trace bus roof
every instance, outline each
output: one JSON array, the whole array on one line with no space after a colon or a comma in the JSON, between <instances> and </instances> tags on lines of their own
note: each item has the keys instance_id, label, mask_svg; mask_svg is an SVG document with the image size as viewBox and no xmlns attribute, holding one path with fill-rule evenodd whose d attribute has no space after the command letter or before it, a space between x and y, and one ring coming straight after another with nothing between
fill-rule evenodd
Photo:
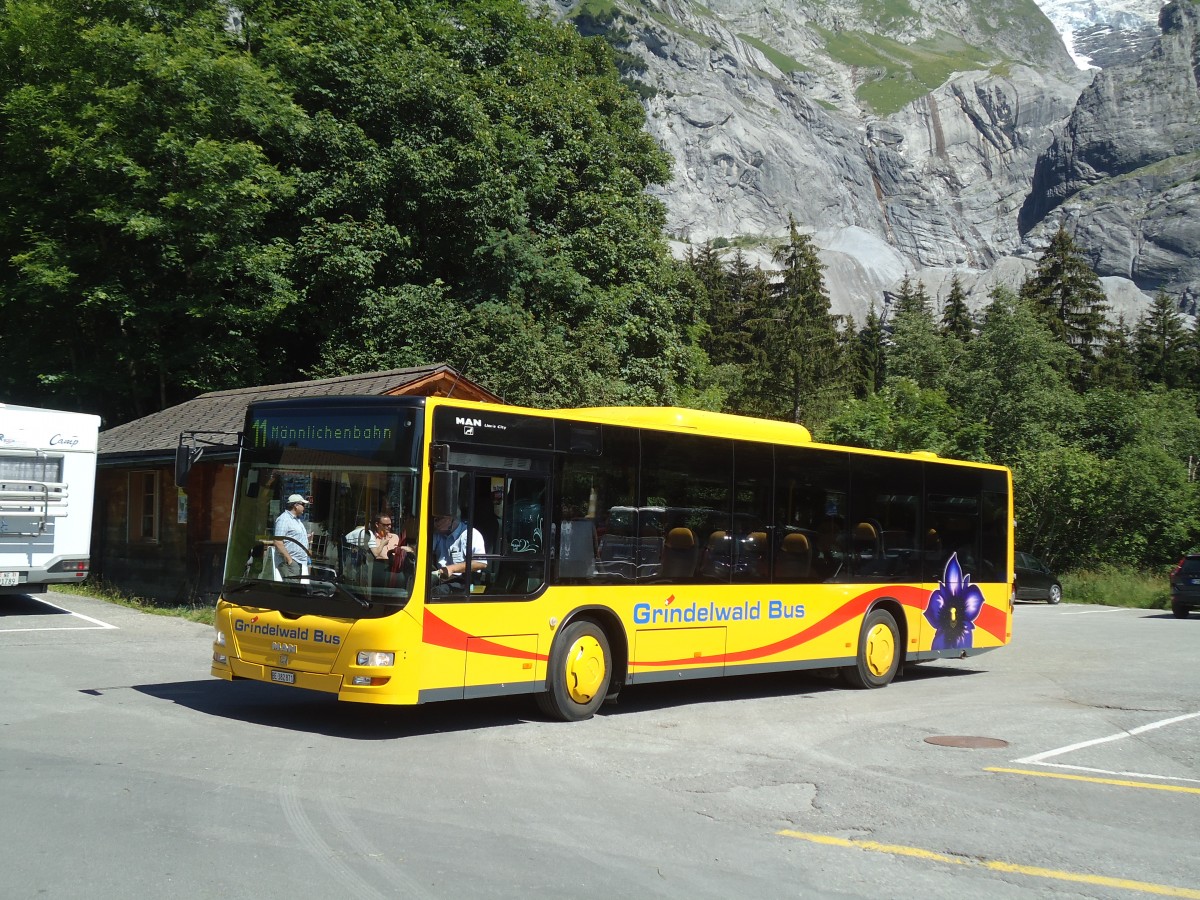
<instances>
[{"instance_id":1,"label":"bus roof","mask_svg":"<svg viewBox=\"0 0 1200 900\"><path fill-rule=\"evenodd\" d=\"M673 429L678 428L714 433L723 433L747 439L767 442L793 444L812 442L811 433L803 426L795 423L678 407L592 407L550 410L555 414L575 416L607 424Z\"/></svg>"}]
</instances>

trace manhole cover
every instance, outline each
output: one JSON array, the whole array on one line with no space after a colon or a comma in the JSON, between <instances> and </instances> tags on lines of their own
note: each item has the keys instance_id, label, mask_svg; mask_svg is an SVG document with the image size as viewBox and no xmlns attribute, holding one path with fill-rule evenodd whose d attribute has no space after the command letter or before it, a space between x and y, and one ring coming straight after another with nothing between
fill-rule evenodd
<instances>
[{"instance_id":1,"label":"manhole cover","mask_svg":"<svg viewBox=\"0 0 1200 900\"><path fill-rule=\"evenodd\" d=\"M925 742L935 745L969 749L1002 748L1008 746L1008 742L1000 739L976 736L939 736L925 737Z\"/></svg>"}]
</instances>

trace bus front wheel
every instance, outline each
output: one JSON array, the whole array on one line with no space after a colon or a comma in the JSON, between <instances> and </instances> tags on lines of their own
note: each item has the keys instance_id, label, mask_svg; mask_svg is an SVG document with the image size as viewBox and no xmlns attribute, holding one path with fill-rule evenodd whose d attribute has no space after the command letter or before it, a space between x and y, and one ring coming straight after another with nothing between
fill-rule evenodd
<instances>
[{"instance_id":1,"label":"bus front wheel","mask_svg":"<svg viewBox=\"0 0 1200 900\"><path fill-rule=\"evenodd\" d=\"M883 687L892 681L899 667L901 652L899 630L893 615L885 609L875 609L865 617L860 635L856 663L841 670L844 679L852 687L865 689Z\"/></svg>"},{"instance_id":2,"label":"bus front wheel","mask_svg":"<svg viewBox=\"0 0 1200 900\"><path fill-rule=\"evenodd\" d=\"M611 654L608 640L603 630L592 621L580 620L570 624L560 633L552 648L548 664L548 690L537 695L537 703L542 712L548 716L563 721L576 721L590 718L603 702L608 691L612 672Z\"/></svg>"}]
</instances>

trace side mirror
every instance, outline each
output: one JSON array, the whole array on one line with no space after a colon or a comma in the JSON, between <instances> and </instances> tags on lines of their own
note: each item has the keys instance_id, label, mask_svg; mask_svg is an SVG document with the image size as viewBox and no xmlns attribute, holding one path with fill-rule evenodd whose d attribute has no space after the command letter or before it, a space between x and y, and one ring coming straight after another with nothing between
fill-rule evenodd
<instances>
[{"instance_id":1,"label":"side mirror","mask_svg":"<svg viewBox=\"0 0 1200 900\"><path fill-rule=\"evenodd\" d=\"M190 448L184 445L181 441L177 448L175 458L175 473L174 478L176 486L180 488L186 488L191 468L201 455L202 450L198 448Z\"/></svg>"},{"instance_id":2,"label":"side mirror","mask_svg":"<svg viewBox=\"0 0 1200 900\"><path fill-rule=\"evenodd\" d=\"M434 517L443 516L459 516L458 503L461 473L455 471L441 470L434 470L431 491L431 512Z\"/></svg>"}]
</instances>

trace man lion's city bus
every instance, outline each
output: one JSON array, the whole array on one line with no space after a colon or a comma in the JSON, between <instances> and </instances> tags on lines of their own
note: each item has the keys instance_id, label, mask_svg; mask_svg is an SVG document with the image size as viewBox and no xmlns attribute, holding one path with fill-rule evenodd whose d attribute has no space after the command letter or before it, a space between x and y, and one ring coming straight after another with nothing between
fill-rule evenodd
<instances>
[{"instance_id":1,"label":"man lion's city bus","mask_svg":"<svg viewBox=\"0 0 1200 900\"><path fill-rule=\"evenodd\" d=\"M100 419L97 415L0 404L0 595L44 593L48 584L81 582L88 574Z\"/></svg>"},{"instance_id":2,"label":"man lion's city bus","mask_svg":"<svg viewBox=\"0 0 1200 900\"><path fill-rule=\"evenodd\" d=\"M1003 467L947 460L928 453L898 454L819 444L800 425L675 408L603 408L548 411L419 397L341 397L260 402L250 405L243 438L222 594L217 610L211 674L328 692L350 702L400 704L530 693L547 716L582 720L628 685L804 669L836 669L851 686L885 687L904 664L972 655L1007 644L1011 635L1013 554L1011 476ZM300 510L308 540L301 572L280 573L275 522ZM390 521L401 546L379 559L368 529L379 520ZM303 507L286 503L296 493L307 501Z\"/></svg>"}]
</instances>

